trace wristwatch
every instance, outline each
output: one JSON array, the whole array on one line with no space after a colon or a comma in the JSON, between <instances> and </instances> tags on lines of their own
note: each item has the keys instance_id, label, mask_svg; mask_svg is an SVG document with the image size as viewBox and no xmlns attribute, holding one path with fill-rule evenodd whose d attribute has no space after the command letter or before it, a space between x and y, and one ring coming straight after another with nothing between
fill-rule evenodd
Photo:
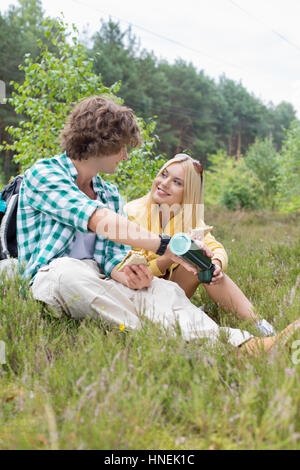
<instances>
[{"instance_id":1,"label":"wristwatch","mask_svg":"<svg viewBox=\"0 0 300 470\"><path fill-rule=\"evenodd\" d=\"M160 239L161 239L159 248L158 249L156 252L157 255L161 256L164 254L171 239L171 238L169 235L162 233L160 234L159 235Z\"/></svg>"}]
</instances>

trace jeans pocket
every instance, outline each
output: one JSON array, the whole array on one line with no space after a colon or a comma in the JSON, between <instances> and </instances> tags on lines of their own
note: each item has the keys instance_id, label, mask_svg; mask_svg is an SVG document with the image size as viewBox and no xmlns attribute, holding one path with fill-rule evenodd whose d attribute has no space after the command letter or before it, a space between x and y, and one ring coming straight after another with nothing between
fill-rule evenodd
<instances>
[{"instance_id":1,"label":"jeans pocket","mask_svg":"<svg viewBox=\"0 0 300 470\"><path fill-rule=\"evenodd\" d=\"M33 283L31 287L34 298L48 305L57 311L59 318L62 314L62 310L58 301L55 296L58 281L56 278L55 273L51 270L49 266L44 266L39 269L36 275Z\"/></svg>"}]
</instances>

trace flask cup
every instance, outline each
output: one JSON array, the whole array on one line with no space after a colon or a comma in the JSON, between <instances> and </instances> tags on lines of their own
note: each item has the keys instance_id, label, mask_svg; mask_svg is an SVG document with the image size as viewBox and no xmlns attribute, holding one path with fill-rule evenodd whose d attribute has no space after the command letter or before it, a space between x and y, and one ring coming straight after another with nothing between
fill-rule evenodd
<instances>
[{"instance_id":1,"label":"flask cup","mask_svg":"<svg viewBox=\"0 0 300 470\"><path fill-rule=\"evenodd\" d=\"M198 272L198 278L200 282L205 283L210 283L215 269L215 265L211 262L211 258L207 257L203 251L187 234L183 233L178 233L173 236L170 241L169 246L172 253L179 257L183 259L197 268Z\"/></svg>"}]
</instances>

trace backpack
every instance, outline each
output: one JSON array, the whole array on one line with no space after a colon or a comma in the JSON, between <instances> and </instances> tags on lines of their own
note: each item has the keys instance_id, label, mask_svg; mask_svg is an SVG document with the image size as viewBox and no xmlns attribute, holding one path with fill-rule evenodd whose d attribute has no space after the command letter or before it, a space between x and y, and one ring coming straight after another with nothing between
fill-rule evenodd
<instances>
[{"instance_id":1,"label":"backpack","mask_svg":"<svg viewBox=\"0 0 300 470\"><path fill-rule=\"evenodd\" d=\"M17 258L18 255L16 228L16 223L18 200L19 192L23 177L22 175L18 175L12 180L9 183L0 193L0 260L11 258Z\"/></svg>"}]
</instances>

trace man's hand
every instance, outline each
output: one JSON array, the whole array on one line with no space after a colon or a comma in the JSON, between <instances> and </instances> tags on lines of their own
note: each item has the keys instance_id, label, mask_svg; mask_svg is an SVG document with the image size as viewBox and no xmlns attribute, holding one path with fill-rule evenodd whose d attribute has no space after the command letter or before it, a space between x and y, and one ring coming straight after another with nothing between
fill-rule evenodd
<instances>
[{"instance_id":1,"label":"man's hand","mask_svg":"<svg viewBox=\"0 0 300 470\"><path fill-rule=\"evenodd\" d=\"M115 266L111 272L111 278L134 290L139 290L149 286L153 278L153 274L151 270L145 265L131 265L124 268L122 272L117 271L117 266Z\"/></svg>"}]
</instances>

